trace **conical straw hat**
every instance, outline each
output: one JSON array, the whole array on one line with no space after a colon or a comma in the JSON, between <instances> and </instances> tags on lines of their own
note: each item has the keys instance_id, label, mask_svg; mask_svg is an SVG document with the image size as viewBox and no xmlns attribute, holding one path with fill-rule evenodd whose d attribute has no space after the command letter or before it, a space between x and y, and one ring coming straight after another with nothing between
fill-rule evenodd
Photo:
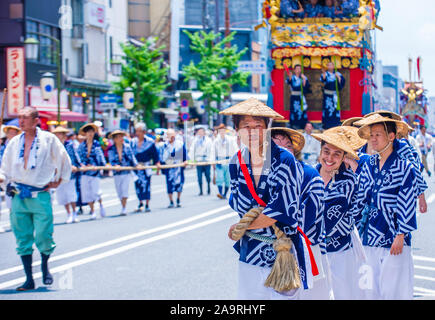
<instances>
[{"instance_id":1,"label":"conical straw hat","mask_svg":"<svg viewBox=\"0 0 435 320\"><path fill-rule=\"evenodd\" d=\"M358 132L359 136L364 139L369 139L370 137L370 126L376 124L384 123L387 122L391 122L396 124L396 135L397 137L401 137L405 136L408 132L408 126L405 122L385 117L379 114L376 113L360 121L359 122L363 125L359 128Z\"/></svg>"},{"instance_id":2,"label":"conical straw hat","mask_svg":"<svg viewBox=\"0 0 435 320\"><path fill-rule=\"evenodd\" d=\"M114 136L120 134L124 136L128 135L127 134L127 133L121 130L116 130L112 132L108 135L109 140L110 139L113 139Z\"/></svg>"},{"instance_id":3,"label":"conical straw hat","mask_svg":"<svg viewBox=\"0 0 435 320\"><path fill-rule=\"evenodd\" d=\"M283 127L275 127L268 129L272 134L272 131L283 131L288 135L292 142L294 153L295 155L299 153L303 148L305 144L305 139L303 135L299 132L295 130L289 128Z\"/></svg>"},{"instance_id":4,"label":"conical straw hat","mask_svg":"<svg viewBox=\"0 0 435 320\"><path fill-rule=\"evenodd\" d=\"M84 136L85 135L84 130L89 127L92 127L97 134L98 132L98 126L96 124L92 123L90 123L83 125L79 130L79 134Z\"/></svg>"},{"instance_id":5,"label":"conical straw hat","mask_svg":"<svg viewBox=\"0 0 435 320\"><path fill-rule=\"evenodd\" d=\"M59 126L55 128L52 132L53 134L56 133L69 133L70 131L69 129Z\"/></svg>"},{"instance_id":6,"label":"conical straw hat","mask_svg":"<svg viewBox=\"0 0 435 320\"><path fill-rule=\"evenodd\" d=\"M284 117L272 109L262 102L254 98L250 98L226 109L220 112L220 114L225 115L238 115L257 116L271 118L277 120L284 119Z\"/></svg>"},{"instance_id":7,"label":"conical straw hat","mask_svg":"<svg viewBox=\"0 0 435 320\"><path fill-rule=\"evenodd\" d=\"M319 141L323 141L336 147L344 151L351 157L359 161L359 158L357 154L354 150L356 143L355 135L355 131L348 126L339 126L327 130L322 133L316 134L311 135Z\"/></svg>"},{"instance_id":8,"label":"conical straw hat","mask_svg":"<svg viewBox=\"0 0 435 320\"><path fill-rule=\"evenodd\" d=\"M360 120L364 118L361 117L354 117L347 119L344 121L343 120L342 126L352 126L356 124L354 123Z\"/></svg>"},{"instance_id":9,"label":"conical straw hat","mask_svg":"<svg viewBox=\"0 0 435 320\"><path fill-rule=\"evenodd\" d=\"M351 146L354 151L358 151L361 148L366 144L367 144L367 140L362 138L358 135L358 130L359 128L352 126L343 126L341 127L345 127L352 133L351 138L349 142Z\"/></svg>"},{"instance_id":10,"label":"conical straw hat","mask_svg":"<svg viewBox=\"0 0 435 320\"><path fill-rule=\"evenodd\" d=\"M6 133L7 133L8 128L9 129L12 129L17 130L18 133L21 133L22 131L19 127L12 125L4 125L3 128L3 132Z\"/></svg>"},{"instance_id":11,"label":"conical straw hat","mask_svg":"<svg viewBox=\"0 0 435 320\"><path fill-rule=\"evenodd\" d=\"M402 116L398 114L388 110L377 110L379 111L375 111L364 116L364 118L367 118L375 114L379 114L385 117L400 121L402 120Z\"/></svg>"}]
</instances>

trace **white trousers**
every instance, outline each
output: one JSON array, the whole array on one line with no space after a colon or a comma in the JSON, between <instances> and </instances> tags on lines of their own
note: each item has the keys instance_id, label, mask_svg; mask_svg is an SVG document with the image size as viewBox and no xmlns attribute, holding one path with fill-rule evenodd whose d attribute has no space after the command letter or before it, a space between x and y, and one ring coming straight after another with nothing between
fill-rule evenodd
<instances>
[{"instance_id":1,"label":"white trousers","mask_svg":"<svg viewBox=\"0 0 435 320\"><path fill-rule=\"evenodd\" d=\"M300 290L300 300L333 300L334 296L332 287L332 283L330 267L327 255L321 254L319 244L311 247L314 255L319 272L318 276L314 277L313 284L313 288L306 290Z\"/></svg>"},{"instance_id":2,"label":"white trousers","mask_svg":"<svg viewBox=\"0 0 435 320\"><path fill-rule=\"evenodd\" d=\"M60 184L56 190L56 194L57 200L59 205L64 205L77 202L77 194L75 186L75 179L72 179L67 182Z\"/></svg>"},{"instance_id":3,"label":"white trousers","mask_svg":"<svg viewBox=\"0 0 435 320\"><path fill-rule=\"evenodd\" d=\"M362 264L355 249L353 247L341 252L328 252L327 257L330 264L332 285L334 297L337 300L359 300L364 298L363 292L359 286L359 271Z\"/></svg>"},{"instance_id":4,"label":"white trousers","mask_svg":"<svg viewBox=\"0 0 435 320\"><path fill-rule=\"evenodd\" d=\"M88 203L98 201L100 197L100 179L101 178L92 176L82 175L81 180L81 194L82 202L84 203Z\"/></svg>"},{"instance_id":5,"label":"white trousers","mask_svg":"<svg viewBox=\"0 0 435 320\"><path fill-rule=\"evenodd\" d=\"M119 199L126 198L128 198L129 192L129 187L131 178L131 174L124 174L122 175L116 175L114 176L115 188Z\"/></svg>"},{"instance_id":6,"label":"white trousers","mask_svg":"<svg viewBox=\"0 0 435 320\"><path fill-rule=\"evenodd\" d=\"M298 300L300 291L304 289L297 289L286 292L280 293L269 287L265 287L264 284L272 268L268 268L255 266L239 261L238 276L238 299L241 300Z\"/></svg>"},{"instance_id":7,"label":"white trousers","mask_svg":"<svg viewBox=\"0 0 435 320\"><path fill-rule=\"evenodd\" d=\"M364 246L367 257L367 263L370 268L368 269L372 276L372 281L365 291L365 295L366 299L375 300L385 299L390 300L409 300L413 299L414 274L414 268L411 247L407 246L403 246L403 252L399 255L390 255L390 249L374 247Z\"/></svg>"}]
</instances>

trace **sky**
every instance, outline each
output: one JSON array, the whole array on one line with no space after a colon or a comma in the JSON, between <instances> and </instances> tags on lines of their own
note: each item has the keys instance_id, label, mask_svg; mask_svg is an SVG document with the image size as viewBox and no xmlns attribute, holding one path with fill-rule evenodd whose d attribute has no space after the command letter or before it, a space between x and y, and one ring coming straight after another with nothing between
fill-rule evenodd
<instances>
[{"instance_id":1,"label":"sky","mask_svg":"<svg viewBox=\"0 0 435 320\"><path fill-rule=\"evenodd\" d=\"M428 97L435 97L435 0L380 0L381 6L381 11L378 20L378 25L384 28L384 31L376 30L376 46L377 60L381 60L383 65L395 65L399 66L399 75L402 80L409 81L408 57L412 57L414 65L414 70L416 70L416 59L420 56L422 60L421 65L421 76ZM413 80L417 79L416 72L415 79L413 74Z\"/></svg>"}]
</instances>

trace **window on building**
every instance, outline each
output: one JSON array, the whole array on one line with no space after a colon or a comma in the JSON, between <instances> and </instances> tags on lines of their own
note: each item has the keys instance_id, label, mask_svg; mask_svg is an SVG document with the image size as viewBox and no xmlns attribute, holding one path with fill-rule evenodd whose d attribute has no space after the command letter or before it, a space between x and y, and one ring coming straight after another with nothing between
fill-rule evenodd
<instances>
[{"instance_id":1,"label":"window on building","mask_svg":"<svg viewBox=\"0 0 435 320\"><path fill-rule=\"evenodd\" d=\"M39 42L39 50L37 62L49 65L56 65L57 61L56 60L56 42L51 38L59 39L60 34L58 28L42 23L30 20L26 20L26 31L27 37L31 37L37 39Z\"/></svg>"}]
</instances>

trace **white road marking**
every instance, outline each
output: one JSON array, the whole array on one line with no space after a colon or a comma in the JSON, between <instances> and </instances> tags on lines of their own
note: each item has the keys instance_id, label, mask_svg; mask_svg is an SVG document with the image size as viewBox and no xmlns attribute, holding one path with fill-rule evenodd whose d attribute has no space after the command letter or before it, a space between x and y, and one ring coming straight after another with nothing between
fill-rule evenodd
<instances>
[{"instance_id":1,"label":"white road marking","mask_svg":"<svg viewBox=\"0 0 435 320\"><path fill-rule=\"evenodd\" d=\"M433 267L422 266L418 265L414 265L414 266L415 269L419 269L429 271L435 271L435 268Z\"/></svg>"},{"instance_id":2,"label":"white road marking","mask_svg":"<svg viewBox=\"0 0 435 320\"><path fill-rule=\"evenodd\" d=\"M418 256L413 255L413 259L416 260L422 261L435 262L435 258L430 257Z\"/></svg>"},{"instance_id":3,"label":"white road marking","mask_svg":"<svg viewBox=\"0 0 435 320\"><path fill-rule=\"evenodd\" d=\"M230 218L237 216L237 212L232 212L225 215L209 220L204 221L196 224L185 227L172 231L136 242L114 249L92 256L88 257L69 263L56 267L52 268L50 271L52 274L64 271L79 266L89 263L111 256L145 245L156 241L164 239L189 231L199 228ZM25 277L22 277L1 283L0 284L0 289L2 289L17 285L22 283L25 281ZM34 277L36 279L42 276L41 272L35 274Z\"/></svg>"},{"instance_id":4,"label":"white road marking","mask_svg":"<svg viewBox=\"0 0 435 320\"><path fill-rule=\"evenodd\" d=\"M108 241L63 254L58 255L54 255L50 258L50 262L72 257L81 254L98 249L133 239L139 237L147 235L172 228L188 223L192 222L199 219L204 218L222 211L230 209L229 205L208 211L204 213L169 224L135 233ZM24 268L20 265L6 269L0 271L0 276L14 272L20 271ZM33 262L32 266L37 266L41 264L41 260Z\"/></svg>"},{"instance_id":5,"label":"white road marking","mask_svg":"<svg viewBox=\"0 0 435 320\"><path fill-rule=\"evenodd\" d=\"M414 278L417 279L431 281L435 282L435 278L426 276L414 275Z\"/></svg>"},{"instance_id":6,"label":"white road marking","mask_svg":"<svg viewBox=\"0 0 435 320\"><path fill-rule=\"evenodd\" d=\"M112 206L120 205L120 201L117 197L116 192L113 192L113 193L106 194L108 193L102 195L103 200L106 198L108 198L113 199L108 201L103 201L103 203L104 208L114 207ZM65 215L67 211L63 208L62 208L54 212L53 212L53 216L61 215ZM166 188L160 188L156 190L153 192L152 190L151 194L156 194L166 192ZM0 226L4 227L5 228L10 228L10 223L11 222L7 221L2 224L0 222ZM183 186L185 187L190 187L197 184L198 183L187 183ZM9 209L4 209L4 210L0 212L9 215ZM128 198L136 196L136 193L130 193ZM53 200L54 201L56 201L54 195Z\"/></svg>"},{"instance_id":7,"label":"white road marking","mask_svg":"<svg viewBox=\"0 0 435 320\"><path fill-rule=\"evenodd\" d=\"M420 287L415 287L414 285L414 290L416 290L426 293L430 295L435 295L435 290L432 290Z\"/></svg>"}]
</instances>

